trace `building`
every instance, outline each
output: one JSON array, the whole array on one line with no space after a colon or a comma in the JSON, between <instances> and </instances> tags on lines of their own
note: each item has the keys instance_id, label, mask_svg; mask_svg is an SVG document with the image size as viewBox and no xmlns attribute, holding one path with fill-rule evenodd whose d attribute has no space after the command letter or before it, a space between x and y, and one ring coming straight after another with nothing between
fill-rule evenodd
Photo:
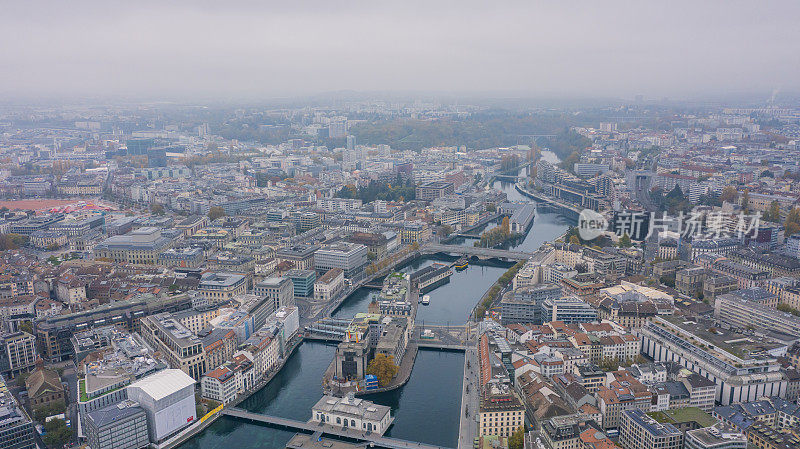
<instances>
[{"instance_id":1,"label":"building","mask_svg":"<svg viewBox=\"0 0 800 449\"><path fill-rule=\"evenodd\" d=\"M747 449L747 437L736 428L722 423L719 423L710 427L691 430L686 432L684 446L685 449Z\"/></svg>"},{"instance_id":2,"label":"building","mask_svg":"<svg viewBox=\"0 0 800 449\"><path fill-rule=\"evenodd\" d=\"M161 230L155 227L142 227L127 234L113 236L96 245L94 249L95 258L104 259L120 263L153 264L157 262L159 255L171 245L171 239L162 235Z\"/></svg>"},{"instance_id":3,"label":"building","mask_svg":"<svg viewBox=\"0 0 800 449\"><path fill-rule=\"evenodd\" d=\"M38 368L25 379L25 384L31 408L35 410L51 408L63 408L66 404L66 400L62 383L57 371L47 369L42 366Z\"/></svg>"},{"instance_id":4,"label":"building","mask_svg":"<svg viewBox=\"0 0 800 449\"><path fill-rule=\"evenodd\" d=\"M314 268L314 253L320 248L319 245L296 245L296 246L279 249L276 253L276 260L280 263L286 261L294 263L294 268L306 270Z\"/></svg>"},{"instance_id":5,"label":"building","mask_svg":"<svg viewBox=\"0 0 800 449\"><path fill-rule=\"evenodd\" d=\"M19 374L30 371L35 365L37 356L35 336L23 331L20 331L3 335L0 340L0 373L7 376L14 377Z\"/></svg>"},{"instance_id":6,"label":"building","mask_svg":"<svg viewBox=\"0 0 800 449\"><path fill-rule=\"evenodd\" d=\"M272 310L274 311L285 306L289 306L294 304L294 284L290 279L282 277L271 277L263 280L255 285L254 290L255 295L267 297L272 303Z\"/></svg>"},{"instance_id":7,"label":"building","mask_svg":"<svg viewBox=\"0 0 800 449\"><path fill-rule=\"evenodd\" d=\"M619 437L619 441L622 446L628 449L650 449L654 448L665 449L681 449L683 446L683 433L669 423L662 424L647 415L644 411L637 409L623 411Z\"/></svg>"},{"instance_id":8,"label":"building","mask_svg":"<svg viewBox=\"0 0 800 449\"><path fill-rule=\"evenodd\" d=\"M346 428L364 432L371 432L378 435L382 435L392 423L391 407L380 405L355 397L351 394L342 398L326 395L321 398L312 408L312 415L311 422L322 423L339 428Z\"/></svg>"},{"instance_id":9,"label":"building","mask_svg":"<svg viewBox=\"0 0 800 449\"><path fill-rule=\"evenodd\" d=\"M484 385L479 404L478 417L479 437L487 435L510 436L519 428L524 425L525 406L511 386L505 383L499 383L496 379Z\"/></svg>"},{"instance_id":10,"label":"building","mask_svg":"<svg viewBox=\"0 0 800 449\"><path fill-rule=\"evenodd\" d=\"M764 423L759 422L752 425L747 431L748 447L760 449L795 449L800 446L800 432L797 428L789 429L777 429Z\"/></svg>"},{"instance_id":11,"label":"building","mask_svg":"<svg viewBox=\"0 0 800 449\"><path fill-rule=\"evenodd\" d=\"M719 296L715 301L714 308L714 316L718 319L741 328L752 328L764 332L777 332L794 337L800 334L800 318L788 313L779 311L753 300L743 298L734 292ZM774 298L775 296L763 291Z\"/></svg>"},{"instance_id":12,"label":"building","mask_svg":"<svg viewBox=\"0 0 800 449\"><path fill-rule=\"evenodd\" d=\"M201 341L169 313L160 313L141 318L141 335L151 346L162 353L171 368L180 370L198 381L207 369L206 355Z\"/></svg>"},{"instance_id":13,"label":"building","mask_svg":"<svg viewBox=\"0 0 800 449\"><path fill-rule=\"evenodd\" d=\"M156 262L158 265L170 268L197 268L206 260L202 249L197 247L178 248L171 248L159 254Z\"/></svg>"},{"instance_id":14,"label":"building","mask_svg":"<svg viewBox=\"0 0 800 449\"><path fill-rule=\"evenodd\" d=\"M150 442L158 444L194 422L196 418L195 395L194 389L195 381L180 369L166 369L150 375L133 383L127 388L129 399L138 403L144 410L146 414Z\"/></svg>"},{"instance_id":15,"label":"building","mask_svg":"<svg viewBox=\"0 0 800 449\"><path fill-rule=\"evenodd\" d=\"M314 285L314 300L321 302L328 302L333 299L337 298L344 291L345 285L344 271L339 268L333 268L317 279Z\"/></svg>"},{"instance_id":16,"label":"building","mask_svg":"<svg viewBox=\"0 0 800 449\"><path fill-rule=\"evenodd\" d=\"M17 401L8 388L4 379L0 375L0 449L36 449L37 445L34 439L35 438L33 422L24 409Z\"/></svg>"},{"instance_id":17,"label":"building","mask_svg":"<svg viewBox=\"0 0 800 449\"><path fill-rule=\"evenodd\" d=\"M247 288L247 277L241 274L226 272L215 272L213 273L204 273L201 278L198 286L198 290L205 299L211 304L223 303L231 300L235 297L244 294Z\"/></svg>"},{"instance_id":18,"label":"building","mask_svg":"<svg viewBox=\"0 0 800 449\"><path fill-rule=\"evenodd\" d=\"M313 298L314 294L314 285L316 281L316 272L312 270L293 269L286 273L286 277L292 282L294 295L295 298Z\"/></svg>"},{"instance_id":19,"label":"building","mask_svg":"<svg viewBox=\"0 0 800 449\"><path fill-rule=\"evenodd\" d=\"M416 187L416 199L423 201L432 201L436 199L454 193L454 186L453 182L437 181L421 184Z\"/></svg>"},{"instance_id":20,"label":"building","mask_svg":"<svg viewBox=\"0 0 800 449\"><path fill-rule=\"evenodd\" d=\"M346 242L338 242L336 243L322 246L314 255L314 269L321 275L331 269L338 268L343 270L345 279L358 279L362 276L364 269L368 262L367 254L369 249L364 245Z\"/></svg>"},{"instance_id":21,"label":"building","mask_svg":"<svg viewBox=\"0 0 800 449\"><path fill-rule=\"evenodd\" d=\"M556 300L561 298L562 290L559 285L551 284L540 284L532 286L516 289L511 297L504 297L501 301L501 324L505 325L512 323L527 323L540 324L543 322L542 317L542 306L546 300Z\"/></svg>"},{"instance_id":22,"label":"building","mask_svg":"<svg viewBox=\"0 0 800 449\"><path fill-rule=\"evenodd\" d=\"M135 402L131 401L123 401L123 402L90 412L86 415L84 425L86 441L91 449L137 449L147 447L150 443L147 419L147 415L144 409Z\"/></svg>"},{"instance_id":23,"label":"building","mask_svg":"<svg viewBox=\"0 0 800 449\"><path fill-rule=\"evenodd\" d=\"M555 299L545 299L542 304L542 322L560 321L566 323L571 323L590 322L598 320L598 313L591 305L575 297L566 297Z\"/></svg>"},{"instance_id":24,"label":"building","mask_svg":"<svg viewBox=\"0 0 800 449\"><path fill-rule=\"evenodd\" d=\"M564 415L555 417L542 421L541 426L540 435L541 441L546 449L579 449L583 447L580 438L582 421L579 416L573 415Z\"/></svg>"},{"instance_id":25,"label":"building","mask_svg":"<svg viewBox=\"0 0 800 449\"><path fill-rule=\"evenodd\" d=\"M659 317L648 323L640 330L642 341L642 353L656 361L671 361L676 362L688 369L701 375L716 384L716 401L724 405L739 402L751 401L762 396L785 396L787 383L781 372L777 357L785 346L775 343L771 340L752 336L746 336L714 327L713 322L701 319L694 321L687 320L681 317Z\"/></svg>"}]
</instances>

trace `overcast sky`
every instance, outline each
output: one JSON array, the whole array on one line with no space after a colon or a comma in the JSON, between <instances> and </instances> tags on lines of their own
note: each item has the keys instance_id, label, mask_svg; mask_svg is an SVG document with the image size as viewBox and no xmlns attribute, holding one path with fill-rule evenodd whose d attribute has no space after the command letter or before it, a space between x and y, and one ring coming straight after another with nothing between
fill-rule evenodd
<instances>
[{"instance_id":1,"label":"overcast sky","mask_svg":"<svg viewBox=\"0 0 800 449\"><path fill-rule=\"evenodd\" d=\"M416 91L462 93L519 93L554 96L685 96L773 90L800 92L800 1L586 1L391 1L348 2L344 1L133 1L0 1L0 94L7 96L59 96L100 95L158 97L282 97L342 90L371 91Z\"/></svg>"}]
</instances>

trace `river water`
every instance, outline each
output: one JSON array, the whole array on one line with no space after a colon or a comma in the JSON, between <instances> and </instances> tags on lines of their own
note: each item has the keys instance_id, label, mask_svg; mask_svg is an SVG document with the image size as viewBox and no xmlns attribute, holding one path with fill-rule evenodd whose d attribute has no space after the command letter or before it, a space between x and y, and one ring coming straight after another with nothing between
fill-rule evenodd
<instances>
[{"instance_id":1,"label":"river water","mask_svg":"<svg viewBox=\"0 0 800 449\"><path fill-rule=\"evenodd\" d=\"M461 353L420 350L409 382L399 389L366 398L381 404L391 406L396 420L386 436L455 448L457 444L464 357ZM300 420L308 420L311 415L311 408L322 396L321 379L335 352L335 345L305 341L271 382L240 405L247 410ZM417 319L420 323L461 325L466 321L471 310L483 294L511 264L492 265L472 263L464 271L455 271L449 282L428 293L431 298L430 306L419 306ZM294 433L224 417L219 419L203 432L182 445L180 449L282 449ZM553 239L566 231L568 224L558 214L537 212L533 224L525 239L509 247L533 252L543 243ZM335 313L334 317L350 317L359 312L366 312L368 303L376 292L361 288L349 297ZM405 272L412 272L435 262L452 262L454 258L433 258L427 257L414 260L400 269ZM497 181L493 187L506 193L510 201L529 201L515 190L513 183ZM552 153L544 152L542 157L557 162ZM473 244L467 238L459 244ZM527 169L523 169L520 174L527 174Z\"/></svg>"}]
</instances>

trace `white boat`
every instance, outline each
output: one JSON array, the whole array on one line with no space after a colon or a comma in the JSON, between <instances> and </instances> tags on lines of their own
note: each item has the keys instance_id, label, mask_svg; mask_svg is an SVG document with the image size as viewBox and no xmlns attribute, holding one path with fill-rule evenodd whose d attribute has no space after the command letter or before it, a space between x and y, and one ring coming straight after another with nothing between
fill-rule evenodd
<instances>
[{"instance_id":1,"label":"white boat","mask_svg":"<svg viewBox=\"0 0 800 449\"><path fill-rule=\"evenodd\" d=\"M419 301L424 305L428 305L430 302L430 296L426 294L427 295L423 295L422 299Z\"/></svg>"}]
</instances>

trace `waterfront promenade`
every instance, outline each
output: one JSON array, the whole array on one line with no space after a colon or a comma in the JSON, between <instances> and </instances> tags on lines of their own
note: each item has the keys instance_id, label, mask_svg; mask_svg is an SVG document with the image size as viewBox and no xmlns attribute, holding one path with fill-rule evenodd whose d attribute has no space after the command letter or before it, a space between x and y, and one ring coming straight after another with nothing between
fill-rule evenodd
<instances>
[{"instance_id":1,"label":"waterfront promenade","mask_svg":"<svg viewBox=\"0 0 800 449\"><path fill-rule=\"evenodd\" d=\"M375 434L349 429L345 427L337 428L319 423L306 422L250 412L242 409L232 407L224 409L221 413L228 416L254 422L262 423L291 430L300 431L304 431L312 433L317 432L350 439L372 443L372 445L389 449L446 449L441 446L437 446L393 438L385 437Z\"/></svg>"}]
</instances>

